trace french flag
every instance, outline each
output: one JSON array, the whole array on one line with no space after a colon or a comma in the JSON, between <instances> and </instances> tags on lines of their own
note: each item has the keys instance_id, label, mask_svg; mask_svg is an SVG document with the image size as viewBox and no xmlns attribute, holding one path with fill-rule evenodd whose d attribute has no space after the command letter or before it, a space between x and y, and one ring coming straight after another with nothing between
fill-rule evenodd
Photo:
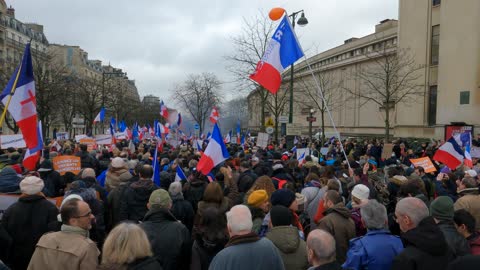
<instances>
[{"instance_id":1,"label":"french flag","mask_svg":"<svg viewBox=\"0 0 480 270\"><path fill-rule=\"evenodd\" d=\"M254 74L250 75L250 79L255 81L272 93L276 94L281 84L281 75L285 68L291 65L304 55L304 54L299 44L289 20L288 16L284 16L278 27L274 33L270 42L268 45L262 58L258 63Z\"/></svg>"},{"instance_id":2,"label":"french flag","mask_svg":"<svg viewBox=\"0 0 480 270\"><path fill-rule=\"evenodd\" d=\"M168 109L165 105L163 101L163 99L160 103L160 114L164 119L168 119L169 114Z\"/></svg>"},{"instance_id":3,"label":"french flag","mask_svg":"<svg viewBox=\"0 0 480 270\"><path fill-rule=\"evenodd\" d=\"M212 124L216 124L219 118L219 113L216 107L212 107L214 108L212 110L209 118Z\"/></svg>"},{"instance_id":4,"label":"french flag","mask_svg":"<svg viewBox=\"0 0 480 270\"><path fill-rule=\"evenodd\" d=\"M183 181L187 179L187 178L184 173L182 169L181 170L180 166L177 166L176 170L175 181Z\"/></svg>"},{"instance_id":5,"label":"french flag","mask_svg":"<svg viewBox=\"0 0 480 270\"><path fill-rule=\"evenodd\" d=\"M105 109L103 106L100 111L95 118L93 122L94 124L98 122L102 122L104 121L105 113Z\"/></svg>"},{"instance_id":6,"label":"french flag","mask_svg":"<svg viewBox=\"0 0 480 270\"><path fill-rule=\"evenodd\" d=\"M460 146L464 148L464 164L470 168L474 167L473 166L473 163L472 158L470 153L471 147L472 137L470 132L469 131L465 131L465 132L457 134L454 137L456 141L459 145Z\"/></svg>"},{"instance_id":7,"label":"french flag","mask_svg":"<svg viewBox=\"0 0 480 270\"><path fill-rule=\"evenodd\" d=\"M214 127L212 137L201 158L197 166L197 171L201 172L203 175L207 175L214 167L228 158L229 158L229 154L227 149L224 143L223 144L222 136L218 127L215 123Z\"/></svg>"},{"instance_id":8,"label":"french flag","mask_svg":"<svg viewBox=\"0 0 480 270\"><path fill-rule=\"evenodd\" d=\"M25 48L22 61L11 77L2 93L0 94L0 98L4 106L8 107L8 111L19 127L22 133L28 150L33 154L43 149L43 142L41 138L41 134L38 130L36 103L36 91L30 47L30 43L28 43Z\"/></svg>"},{"instance_id":9,"label":"french flag","mask_svg":"<svg viewBox=\"0 0 480 270\"><path fill-rule=\"evenodd\" d=\"M454 170L461 164L464 159L463 152L461 148L458 144L454 137L452 137L446 142L438 149L433 157L434 160L444 163L446 166L453 170Z\"/></svg>"}]
</instances>

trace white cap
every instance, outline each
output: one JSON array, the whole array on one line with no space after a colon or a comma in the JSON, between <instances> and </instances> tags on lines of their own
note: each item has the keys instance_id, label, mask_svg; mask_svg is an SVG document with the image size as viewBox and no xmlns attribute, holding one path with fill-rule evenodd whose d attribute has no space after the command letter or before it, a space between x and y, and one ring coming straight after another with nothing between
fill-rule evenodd
<instances>
[{"instance_id":1,"label":"white cap","mask_svg":"<svg viewBox=\"0 0 480 270\"><path fill-rule=\"evenodd\" d=\"M476 177L477 177L477 172L474 170L468 170L466 171L465 172L465 176Z\"/></svg>"},{"instance_id":2,"label":"white cap","mask_svg":"<svg viewBox=\"0 0 480 270\"><path fill-rule=\"evenodd\" d=\"M358 184L354 186L354 188L351 193L352 195L353 196L363 201L369 199L369 195L370 191L368 187L362 184Z\"/></svg>"}]
</instances>

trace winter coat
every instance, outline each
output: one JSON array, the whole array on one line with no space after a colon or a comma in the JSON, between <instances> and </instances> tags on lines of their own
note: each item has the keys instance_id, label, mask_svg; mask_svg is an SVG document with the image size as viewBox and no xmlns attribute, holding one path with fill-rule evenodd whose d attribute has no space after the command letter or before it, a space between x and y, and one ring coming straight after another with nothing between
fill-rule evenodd
<instances>
[{"instance_id":1,"label":"winter coat","mask_svg":"<svg viewBox=\"0 0 480 270\"><path fill-rule=\"evenodd\" d=\"M162 268L160 264L155 258L156 257L145 257L147 258L143 258L137 259L131 263L125 265L111 264L103 264L98 266L96 270L162 270Z\"/></svg>"},{"instance_id":2,"label":"winter coat","mask_svg":"<svg viewBox=\"0 0 480 270\"><path fill-rule=\"evenodd\" d=\"M190 234L187 228L177 220L175 218L168 209L156 209L154 210L149 210L140 226L143 228L151 244L153 253L161 265L164 270L185 270L189 268L191 255L191 243Z\"/></svg>"},{"instance_id":3,"label":"winter coat","mask_svg":"<svg viewBox=\"0 0 480 270\"><path fill-rule=\"evenodd\" d=\"M450 250L443 234L439 228L435 223L432 217L427 217L419 223L417 227L406 232L401 235L402 242L404 243L405 248L393 261L391 270L409 270L432 269L439 270L446 269L449 262L451 262L454 257Z\"/></svg>"},{"instance_id":4,"label":"winter coat","mask_svg":"<svg viewBox=\"0 0 480 270\"><path fill-rule=\"evenodd\" d=\"M327 188L321 188L311 186L313 187L305 187L301 192L301 194L305 196L307 200L306 211L307 212L310 219L310 226L311 228L315 228L315 224L314 219L316 213L318 209L319 204L325 193L326 189Z\"/></svg>"},{"instance_id":5,"label":"winter coat","mask_svg":"<svg viewBox=\"0 0 480 270\"><path fill-rule=\"evenodd\" d=\"M119 186L110 191L110 192L107 196L107 204L106 221L107 229L110 230L121 221L120 216L120 205L122 201L125 197L125 192L130 184L130 182L122 182Z\"/></svg>"},{"instance_id":6,"label":"winter coat","mask_svg":"<svg viewBox=\"0 0 480 270\"><path fill-rule=\"evenodd\" d=\"M266 237L277 247L280 252L284 266L286 270L303 270L308 268L309 264L307 254L306 244L304 240L300 239L297 227L291 226L277 226L279 227L274 227L267 233Z\"/></svg>"},{"instance_id":7,"label":"winter coat","mask_svg":"<svg viewBox=\"0 0 480 270\"><path fill-rule=\"evenodd\" d=\"M178 196L172 197L172 207L170 210L177 220L181 221L187 228L190 232L192 231L195 214L192 206L188 201L184 200L183 196L180 194L176 195Z\"/></svg>"},{"instance_id":8,"label":"winter coat","mask_svg":"<svg viewBox=\"0 0 480 270\"><path fill-rule=\"evenodd\" d=\"M389 270L393 260L403 249L403 244L400 238L391 234L386 230L369 230L365 236L360 237L350 240L350 246L347 255L347 261L341 266L345 269L362 270L360 269L379 270Z\"/></svg>"},{"instance_id":9,"label":"winter coat","mask_svg":"<svg viewBox=\"0 0 480 270\"><path fill-rule=\"evenodd\" d=\"M470 254L470 248L466 239L461 235L460 235L456 229L453 221L445 221L441 220L437 225L442 232L451 250L456 257L462 256Z\"/></svg>"},{"instance_id":10,"label":"winter coat","mask_svg":"<svg viewBox=\"0 0 480 270\"><path fill-rule=\"evenodd\" d=\"M208 270L210 264L214 257L224 248L227 242L227 238L225 235L225 239L217 239L214 241L210 241L206 239L199 235L195 240L193 244L192 251L192 255L190 267L190 270Z\"/></svg>"},{"instance_id":11,"label":"winter coat","mask_svg":"<svg viewBox=\"0 0 480 270\"><path fill-rule=\"evenodd\" d=\"M40 178L44 180L46 192L45 195L49 197L57 197L62 195L61 191L65 188L65 184L64 184L61 176L57 171L51 170L53 171L44 172L40 172Z\"/></svg>"},{"instance_id":12,"label":"winter coat","mask_svg":"<svg viewBox=\"0 0 480 270\"><path fill-rule=\"evenodd\" d=\"M361 215L360 208L353 208L351 211L351 217L355 224L356 236L359 237L365 235L367 232L367 230L363 224L361 220Z\"/></svg>"},{"instance_id":13,"label":"winter coat","mask_svg":"<svg viewBox=\"0 0 480 270\"><path fill-rule=\"evenodd\" d=\"M81 168L91 168L95 169L96 165L96 160L87 152L81 151L77 153L76 156L80 157L81 161Z\"/></svg>"},{"instance_id":14,"label":"winter coat","mask_svg":"<svg viewBox=\"0 0 480 270\"><path fill-rule=\"evenodd\" d=\"M455 202L454 206L454 210L464 209L468 211L475 219L476 220L476 224L475 228L476 230L480 230L480 197L479 193L478 188L472 188L470 189L466 189L459 192L459 196L462 196Z\"/></svg>"},{"instance_id":15,"label":"winter coat","mask_svg":"<svg viewBox=\"0 0 480 270\"><path fill-rule=\"evenodd\" d=\"M346 258L346 254L348 249L349 244L349 240L355 237L355 226L354 222L350 216L350 211L346 208L342 202L339 203L324 211L324 217L319 221L317 229L322 229L330 233L335 238L336 246L336 254L337 262L344 263Z\"/></svg>"},{"instance_id":16,"label":"winter coat","mask_svg":"<svg viewBox=\"0 0 480 270\"><path fill-rule=\"evenodd\" d=\"M265 215L264 211L260 208L256 207L248 206L250 210L252 217L253 226L252 227L252 232L254 232L258 234L260 234L261 229L263 221L265 217Z\"/></svg>"},{"instance_id":17,"label":"winter coat","mask_svg":"<svg viewBox=\"0 0 480 270\"><path fill-rule=\"evenodd\" d=\"M120 185L120 183L129 181L132 177L131 173L129 172L128 168L124 167L125 168L114 168L110 167L106 174L105 187L108 192L109 192Z\"/></svg>"},{"instance_id":18,"label":"winter coat","mask_svg":"<svg viewBox=\"0 0 480 270\"><path fill-rule=\"evenodd\" d=\"M49 201L42 195L22 195L17 202L13 204L6 210L2 220L2 225L11 237L13 241L11 248L14 251L10 253L10 257L8 261L12 265L14 269L26 269L32 255L35 250L35 246L42 235L48 231L48 224L57 218L58 211L55 205Z\"/></svg>"},{"instance_id":19,"label":"winter coat","mask_svg":"<svg viewBox=\"0 0 480 270\"><path fill-rule=\"evenodd\" d=\"M63 269L75 270L96 269L98 262L98 257L100 253L95 243L87 237L78 234L60 231L61 232L56 232L44 234L40 239L36 247L36 249L29 264L28 270L42 270L46 269L53 270L65 270Z\"/></svg>"},{"instance_id":20,"label":"winter coat","mask_svg":"<svg viewBox=\"0 0 480 270\"><path fill-rule=\"evenodd\" d=\"M198 203L202 200L205 189L207 185L206 181L194 179L190 182L187 182L184 187L183 193L185 200L186 200L191 203L192 206L194 210L194 212L197 212Z\"/></svg>"},{"instance_id":21,"label":"winter coat","mask_svg":"<svg viewBox=\"0 0 480 270\"><path fill-rule=\"evenodd\" d=\"M194 220L193 232L194 234L198 232L198 229L201 223L201 220L203 213L204 210L210 207L212 207L216 208L219 212L219 214L225 214L230 208L230 201L228 198L224 197L221 203L219 204L209 202L201 201L198 203L198 207Z\"/></svg>"},{"instance_id":22,"label":"winter coat","mask_svg":"<svg viewBox=\"0 0 480 270\"><path fill-rule=\"evenodd\" d=\"M6 261L10 253L10 249L13 241L11 237L6 230L4 226L0 225L0 260L2 261Z\"/></svg>"},{"instance_id":23,"label":"winter coat","mask_svg":"<svg viewBox=\"0 0 480 270\"><path fill-rule=\"evenodd\" d=\"M474 255L480 255L480 232L475 232L475 233L468 237L467 240L470 247L471 254Z\"/></svg>"},{"instance_id":24,"label":"winter coat","mask_svg":"<svg viewBox=\"0 0 480 270\"><path fill-rule=\"evenodd\" d=\"M13 169L9 167L6 167L0 171L0 193L20 193L19 186L20 181L21 181L20 177L17 176L17 174L14 169Z\"/></svg>"},{"instance_id":25,"label":"winter coat","mask_svg":"<svg viewBox=\"0 0 480 270\"><path fill-rule=\"evenodd\" d=\"M159 188L149 179L142 179L134 182L124 191L124 195L120 202L119 217L121 221L126 220L133 221L137 223L143 219L145 215L148 211L147 206L148 201L152 192Z\"/></svg>"},{"instance_id":26,"label":"winter coat","mask_svg":"<svg viewBox=\"0 0 480 270\"><path fill-rule=\"evenodd\" d=\"M288 181L289 182L294 183L294 181L293 177L286 172L284 168L281 168L274 170L272 174L272 179L275 178ZM275 187L275 189L279 189L279 185L278 187L279 181L273 181L273 183Z\"/></svg>"}]
</instances>

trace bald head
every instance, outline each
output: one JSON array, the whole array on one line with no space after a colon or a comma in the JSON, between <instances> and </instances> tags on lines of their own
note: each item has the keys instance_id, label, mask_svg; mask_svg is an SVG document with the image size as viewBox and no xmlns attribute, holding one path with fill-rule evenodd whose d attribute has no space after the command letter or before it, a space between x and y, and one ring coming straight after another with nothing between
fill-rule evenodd
<instances>
[{"instance_id":1,"label":"bald head","mask_svg":"<svg viewBox=\"0 0 480 270\"><path fill-rule=\"evenodd\" d=\"M336 246L335 241L332 235L324 230L317 229L310 232L308 236L307 243L307 249L309 262L314 266L317 266L334 261L336 256Z\"/></svg>"},{"instance_id":2,"label":"bald head","mask_svg":"<svg viewBox=\"0 0 480 270\"><path fill-rule=\"evenodd\" d=\"M237 235L242 235L247 234L251 232L253 226L251 213L248 207L244 205L238 205L233 207L232 207L230 211L226 213L227 221L227 226L231 237Z\"/></svg>"},{"instance_id":3,"label":"bald head","mask_svg":"<svg viewBox=\"0 0 480 270\"><path fill-rule=\"evenodd\" d=\"M421 200L417 198L413 197L407 197L400 200L397 204L395 210L395 214L397 221L400 225L400 229L404 232L417 227L420 222L424 219L429 216L429 210L425 203Z\"/></svg>"}]
</instances>

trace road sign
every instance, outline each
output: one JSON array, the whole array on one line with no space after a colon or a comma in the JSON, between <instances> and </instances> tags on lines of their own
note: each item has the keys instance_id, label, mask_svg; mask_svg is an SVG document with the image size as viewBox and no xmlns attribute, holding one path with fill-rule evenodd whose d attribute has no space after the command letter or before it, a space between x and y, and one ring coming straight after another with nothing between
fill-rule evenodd
<instances>
[{"instance_id":1,"label":"road sign","mask_svg":"<svg viewBox=\"0 0 480 270\"><path fill-rule=\"evenodd\" d=\"M310 122L316 122L316 117L307 117L307 121Z\"/></svg>"},{"instance_id":2,"label":"road sign","mask_svg":"<svg viewBox=\"0 0 480 270\"><path fill-rule=\"evenodd\" d=\"M199 124L195 124L194 127L195 130L199 130L200 128Z\"/></svg>"},{"instance_id":3,"label":"road sign","mask_svg":"<svg viewBox=\"0 0 480 270\"><path fill-rule=\"evenodd\" d=\"M266 132L269 134L272 134L274 132L274 128L269 126L269 127L266 128Z\"/></svg>"},{"instance_id":4,"label":"road sign","mask_svg":"<svg viewBox=\"0 0 480 270\"><path fill-rule=\"evenodd\" d=\"M275 125L273 120L270 116L268 119L267 117L267 120L265 124L266 127L273 127Z\"/></svg>"},{"instance_id":5,"label":"road sign","mask_svg":"<svg viewBox=\"0 0 480 270\"><path fill-rule=\"evenodd\" d=\"M279 123L288 123L289 118L287 117L289 116L279 116L278 120L279 118Z\"/></svg>"}]
</instances>

